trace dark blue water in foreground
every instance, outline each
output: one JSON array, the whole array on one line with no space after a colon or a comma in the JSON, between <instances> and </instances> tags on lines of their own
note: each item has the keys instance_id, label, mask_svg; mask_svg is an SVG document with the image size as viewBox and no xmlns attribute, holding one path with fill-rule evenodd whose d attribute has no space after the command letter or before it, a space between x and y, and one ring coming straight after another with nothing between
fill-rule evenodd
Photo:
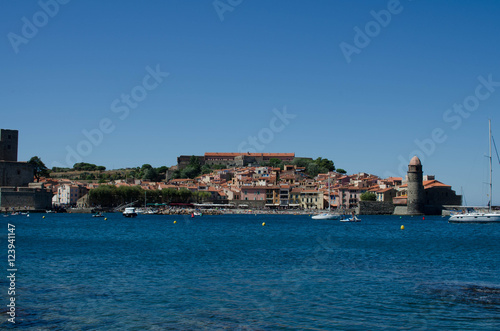
<instances>
[{"instance_id":1,"label":"dark blue water in foreground","mask_svg":"<svg viewBox=\"0 0 500 331\"><path fill-rule=\"evenodd\" d=\"M80 330L109 329L140 330L144 329L171 330L376 330L380 329L419 330L500 330L500 224L450 224L442 217L413 218L363 216L361 223L342 223L338 221L315 221L305 216L269 216L263 215L205 216L193 219L180 216L142 216L129 220L118 214L107 214L108 220L82 215L41 214L1 217L0 274L7 276L7 222L16 225L16 278L17 328ZM1 313L0 328L11 327L6 314L8 281L3 275L0 282Z\"/></svg>"}]
</instances>

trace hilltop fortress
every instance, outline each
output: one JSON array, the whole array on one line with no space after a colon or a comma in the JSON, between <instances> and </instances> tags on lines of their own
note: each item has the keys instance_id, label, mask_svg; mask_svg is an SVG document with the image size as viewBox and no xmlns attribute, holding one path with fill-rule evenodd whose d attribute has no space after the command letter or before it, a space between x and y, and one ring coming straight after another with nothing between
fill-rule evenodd
<instances>
[{"instance_id":1,"label":"hilltop fortress","mask_svg":"<svg viewBox=\"0 0 500 331\"><path fill-rule=\"evenodd\" d=\"M18 162L18 131L1 129L0 132L0 210L12 210L16 209L20 210L51 209L52 192L47 191L42 184L34 183L34 169L32 165L26 162Z\"/></svg>"},{"instance_id":2,"label":"hilltop fortress","mask_svg":"<svg viewBox=\"0 0 500 331\"><path fill-rule=\"evenodd\" d=\"M295 158L295 153L251 153L205 153L204 156L196 156L198 159L201 165L207 164L210 165L223 165L227 167L242 167L252 165L259 165L274 158L286 162L292 162ZM177 158L177 165L178 169L183 169L188 165L192 156L188 155L182 155ZM305 159L312 159L310 158L302 158Z\"/></svg>"}]
</instances>

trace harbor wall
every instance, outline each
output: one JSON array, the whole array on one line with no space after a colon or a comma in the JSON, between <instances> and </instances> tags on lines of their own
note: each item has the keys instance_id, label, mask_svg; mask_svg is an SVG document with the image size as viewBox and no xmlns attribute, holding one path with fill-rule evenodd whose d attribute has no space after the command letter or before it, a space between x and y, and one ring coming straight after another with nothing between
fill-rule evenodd
<instances>
[{"instance_id":1,"label":"harbor wall","mask_svg":"<svg viewBox=\"0 0 500 331\"><path fill-rule=\"evenodd\" d=\"M360 201L356 211L357 214L362 215L392 215L394 212L394 206L392 202L374 201Z\"/></svg>"},{"instance_id":2,"label":"harbor wall","mask_svg":"<svg viewBox=\"0 0 500 331\"><path fill-rule=\"evenodd\" d=\"M236 206L237 208L248 209L263 209L265 206L266 201L264 200L231 200L230 202Z\"/></svg>"},{"instance_id":3,"label":"harbor wall","mask_svg":"<svg viewBox=\"0 0 500 331\"><path fill-rule=\"evenodd\" d=\"M24 188L2 187L0 190L0 209L4 211L13 209L18 210L20 209L25 210L40 210L51 209L52 205L52 192L43 189L29 188Z\"/></svg>"}]
</instances>

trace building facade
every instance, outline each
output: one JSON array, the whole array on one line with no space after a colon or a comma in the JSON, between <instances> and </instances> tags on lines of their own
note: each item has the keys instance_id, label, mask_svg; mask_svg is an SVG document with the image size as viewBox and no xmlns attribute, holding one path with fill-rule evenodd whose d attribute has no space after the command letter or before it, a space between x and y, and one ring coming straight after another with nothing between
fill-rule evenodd
<instances>
[{"instance_id":1,"label":"building facade","mask_svg":"<svg viewBox=\"0 0 500 331\"><path fill-rule=\"evenodd\" d=\"M53 197L52 201L53 205L62 206L76 206L78 200L87 194L89 192L85 186L71 183L65 183L57 186L56 193Z\"/></svg>"}]
</instances>

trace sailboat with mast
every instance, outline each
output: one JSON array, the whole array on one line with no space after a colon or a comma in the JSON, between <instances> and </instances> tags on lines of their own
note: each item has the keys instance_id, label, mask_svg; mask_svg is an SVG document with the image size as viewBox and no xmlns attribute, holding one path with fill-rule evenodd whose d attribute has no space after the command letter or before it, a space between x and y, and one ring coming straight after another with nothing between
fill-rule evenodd
<instances>
[{"instance_id":1,"label":"sailboat with mast","mask_svg":"<svg viewBox=\"0 0 500 331\"><path fill-rule=\"evenodd\" d=\"M330 177L329 175L328 182L328 212L326 213L318 214L311 217L312 219L319 220L336 220L340 219L340 215L331 213L331 190Z\"/></svg>"},{"instance_id":2,"label":"sailboat with mast","mask_svg":"<svg viewBox=\"0 0 500 331\"><path fill-rule=\"evenodd\" d=\"M493 142L491 127L491 120L489 120L489 170L490 174L489 183L489 195L488 212L470 212L466 213L456 214L450 217L449 223L493 223L500 222L500 214L492 212L492 147L492 140Z\"/></svg>"}]
</instances>

